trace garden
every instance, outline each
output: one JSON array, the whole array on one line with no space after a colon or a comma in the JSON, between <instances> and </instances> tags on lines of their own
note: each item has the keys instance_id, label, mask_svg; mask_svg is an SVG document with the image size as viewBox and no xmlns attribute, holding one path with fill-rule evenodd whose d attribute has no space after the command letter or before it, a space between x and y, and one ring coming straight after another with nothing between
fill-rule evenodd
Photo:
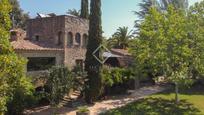
<instances>
[{"instance_id":1,"label":"garden","mask_svg":"<svg viewBox=\"0 0 204 115\"><path fill-rule=\"evenodd\" d=\"M9 39L10 31L12 24L11 16L14 4L9 0L0 0L0 115L43 114L34 110L37 108L48 106L49 112L46 114L60 114L62 109L66 112L62 113L71 115L70 110L73 114L82 115L89 115L94 113L89 109L98 105L105 106L110 100L113 105L109 108L103 108L97 112L97 114L108 115L179 115L204 114L204 81L204 25L204 19L203 15L204 11L204 1L189 7L186 0L179 2L175 0L156 2L149 0L143 0L140 5L141 10L134 13L141 18L135 22L135 28L134 32L125 27L119 27L110 39L105 39L102 35L101 0L91 0L90 5L90 14L89 11L89 0L82 0L81 5L81 14L73 13L81 18L89 19L89 36L84 66L77 65L73 68L69 68L65 66L56 66L50 67L47 71L46 82L42 87L36 88L33 83L35 78L27 76L25 68L28 60L16 54L10 43ZM102 53L103 49L98 49L99 45L109 48L115 48L125 50L130 54L128 58L127 66L115 67L102 63L104 59ZM71 98L76 91L77 93L75 98Z\"/></svg>"},{"instance_id":2,"label":"garden","mask_svg":"<svg viewBox=\"0 0 204 115\"><path fill-rule=\"evenodd\" d=\"M204 114L204 108L202 100L204 99L204 93L203 95L204 90L203 87L198 87L198 86L190 89L186 89L180 92L180 102L177 106L174 101L174 92L172 89L159 93L148 96L143 99L137 101L129 104L123 107L111 110L103 114L106 115L125 115L123 114L133 115L137 114L138 115L182 115L192 115L190 114L196 115L200 115Z\"/></svg>"}]
</instances>

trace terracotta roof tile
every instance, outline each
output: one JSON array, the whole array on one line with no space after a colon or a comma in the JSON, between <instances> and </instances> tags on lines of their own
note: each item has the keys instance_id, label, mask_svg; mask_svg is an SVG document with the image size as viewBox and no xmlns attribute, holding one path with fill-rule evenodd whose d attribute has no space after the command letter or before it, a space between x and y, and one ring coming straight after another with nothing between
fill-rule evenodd
<instances>
[{"instance_id":1,"label":"terracotta roof tile","mask_svg":"<svg viewBox=\"0 0 204 115\"><path fill-rule=\"evenodd\" d=\"M46 43L38 42L27 40L19 40L17 41L12 41L11 43L12 47L16 50L63 50L63 48L61 48L55 45L50 43Z\"/></svg>"}]
</instances>

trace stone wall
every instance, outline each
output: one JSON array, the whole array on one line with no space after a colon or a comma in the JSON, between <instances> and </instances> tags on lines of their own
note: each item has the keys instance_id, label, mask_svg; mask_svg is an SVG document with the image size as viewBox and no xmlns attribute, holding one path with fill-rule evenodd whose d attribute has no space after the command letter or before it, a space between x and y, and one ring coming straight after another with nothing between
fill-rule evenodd
<instances>
[{"instance_id":1,"label":"stone wall","mask_svg":"<svg viewBox=\"0 0 204 115\"><path fill-rule=\"evenodd\" d=\"M87 43L88 36L89 24L88 20L86 20L79 18L68 16L66 16L65 19L65 31L66 35L65 39L65 59L64 64L70 68L70 69L74 67L76 64L76 60L85 60L86 51L86 47L85 47ZM72 33L72 38L73 44L70 46L69 47L66 43L67 43L69 38L68 39L68 34ZM80 40L81 44L78 44L76 40L76 34L79 34L80 36ZM84 37L85 35L86 37L86 38Z\"/></svg>"},{"instance_id":2,"label":"stone wall","mask_svg":"<svg viewBox=\"0 0 204 115\"><path fill-rule=\"evenodd\" d=\"M47 42L49 43L50 41L55 44L57 44L58 39L59 35L58 37L59 32L62 32L62 37L63 45L62 45L65 52L63 58L64 56L63 64L71 68L75 65L75 61L79 59L81 60L85 60L86 47L88 36L89 25L89 21L85 19L78 18L78 17L69 16L61 15L63 16L59 16L43 18L32 19L28 21L27 31L27 35L31 40L35 40L35 36L38 35L40 40L38 41ZM77 33L79 38L80 36L80 44L79 45L76 39L77 37ZM72 43L70 45L69 43L70 39L71 39ZM71 37L70 36L71 33Z\"/></svg>"},{"instance_id":3,"label":"stone wall","mask_svg":"<svg viewBox=\"0 0 204 115\"><path fill-rule=\"evenodd\" d=\"M81 48L75 47L77 48L67 48L65 51L66 56L65 54L65 60L64 65L71 69L76 65L76 60L83 60L84 61L85 60L86 50L87 49Z\"/></svg>"},{"instance_id":4,"label":"stone wall","mask_svg":"<svg viewBox=\"0 0 204 115\"><path fill-rule=\"evenodd\" d=\"M35 40L35 36L39 36L39 41L46 42L51 42L55 44L57 44L56 40L58 36L58 35L60 31L63 35L65 28L65 20L64 16L56 16L54 17L40 18L32 19L28 20L27 31L27 37L32 40Z\"/></svg>"},{"instance_id":5,"label":"stone wall","mask_svg":"<svg viewBox=\"0 0 204 115\"><path fill-rule=\"evenodd\" d=\"M79 34L81 38L81 43L83 43L83 37L84 35L88 35L89 25L89 21L85 19L83 19L76 17L63 15L61 16L56 16L52 17L40 18L32 19L28 20L27 31L27 37L32 40L36 40L36 36L39 36L39 41L46 42L51 42L57 45L59 36L60 33L61 35L62 43L64 47L67 47L68 38L68 34L71 33L73 37L72 36L73 41L73 45L77 43L76 42L75 38L76 34Z\"/></svg>"}]
</instances>

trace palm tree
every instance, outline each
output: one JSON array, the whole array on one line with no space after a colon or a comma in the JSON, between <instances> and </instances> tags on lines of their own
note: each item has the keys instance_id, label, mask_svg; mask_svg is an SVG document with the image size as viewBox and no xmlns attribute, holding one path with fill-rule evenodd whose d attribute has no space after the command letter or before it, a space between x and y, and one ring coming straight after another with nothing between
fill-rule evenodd
<instances>
[{"instance_id":1,"label":"palm tree","mask_svg":"<svg viewBox=\"0 0 204 115\"><path fill-rule=\"evenodd\" d=\"M189 0L172 0L171 2L176 8L186 10L188 9L188 4L189 6L188 1Z\"/></svg>"},{"instance_id":2,"label":"palm tree","mask_svg":"<svg viewBox=\"0 0 204 115\"><path fill-rule=\"evenodd\" d=\"M135 14L139 16L139 18L144 19L145 15L148 14L150 8L153 7L157 7L160 11L161 8L157 0L142 0L141 4L140 2L139 5L139 6L141 10L139 11L134 11Z\"/></svg>"},{"instance_id":3,"label":"palm tree","mask_svg":"<svg viewBox=\"0 0 204 115\"><path fill-rule=\"evenodd\" d=\"M93 101L95 101L101 96L102 92L102 73L101 75L102 64L97 60L95 58L92 53L101 45L103 40L102 37L102 28L101 23L102 25L101 17L102 13L101 12L101 0L91 0L90 16L89 23L89 36L87 48L85 63L85 69L87 73L88 77L87 75L88 81L86 82L86 86L89 86L85 88L85 96L87 103L93 103ZM102 58L102 54L100 48L95 54L95 56L101 59Z\"/></svg>"},{"instance_id":4,"label":"palm tree","mask_svg":"<svg viewBox=\"0 0 204 115\"><path fill-rule=\"evenodd\" d=\"M67 14L72 15L78 17L80 17L80 10L73 9L69 9L67 13Z\"/></svg>"},{"instance_id":5,"label":"palm tree","mask_svg":"<svg viewBox=\"0 0 204 115\"><path fill-rule=\"evenodd\" d=\"M175 8L185 10L189 9L188 8L188 0L142 0L141 4L140 2L139 5L141 10L139 11L134 11L135 14L139 16L139 18L144 19L145 15L148 14L150 8L153 7L157 8L159 12L160 11L166 11L168 7L168 5L172 4Z\"/></svg>"},{"instance_id":6,"label":"palm tree","mask_svg":"<svg viewBox=\"0 0 204 115\"><path fill-rule=\"evenodd\" d=\"M132 32L133 31L130 31L129 32L128 27L119 27L116 32L111 36L113 37L108 40L108 46L111 46L115 48L126 49L128 47L130 39L133 37Z\"/></svg>"},{"instance_id":7,"label":"palm tree","mask_svg":"<svg viewBox=\"0 0 204 115\"><path fill-rule=\"evenodd\" d=\"M88 19L89 17L89 4L88 0L81 0L81 12L80 17L83 18Z\"/></svg>"}]
</instances>

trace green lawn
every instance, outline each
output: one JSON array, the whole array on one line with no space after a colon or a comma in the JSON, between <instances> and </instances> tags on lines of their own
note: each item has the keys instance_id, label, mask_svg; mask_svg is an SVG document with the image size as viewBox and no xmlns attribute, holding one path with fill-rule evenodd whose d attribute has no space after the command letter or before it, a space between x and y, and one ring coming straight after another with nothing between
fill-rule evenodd
<instances>
[{"instance_id":1,"label":"green lawn","mask_svg":"<svg viewBox=\"0 0 204 115\"><path fill-rule=\"evenodd\" d=\"M156 94L137 101L126 106L121 108L119 108L109 111L102 115L204 115L204 86L201 88L193 88L188 90L182 91L180 95L179 96L180 100L180 104L178 105L175 104L173 99L175 95L174 95L173 91L168 91L161 93Z\"/></svg>"}]
</instances>

